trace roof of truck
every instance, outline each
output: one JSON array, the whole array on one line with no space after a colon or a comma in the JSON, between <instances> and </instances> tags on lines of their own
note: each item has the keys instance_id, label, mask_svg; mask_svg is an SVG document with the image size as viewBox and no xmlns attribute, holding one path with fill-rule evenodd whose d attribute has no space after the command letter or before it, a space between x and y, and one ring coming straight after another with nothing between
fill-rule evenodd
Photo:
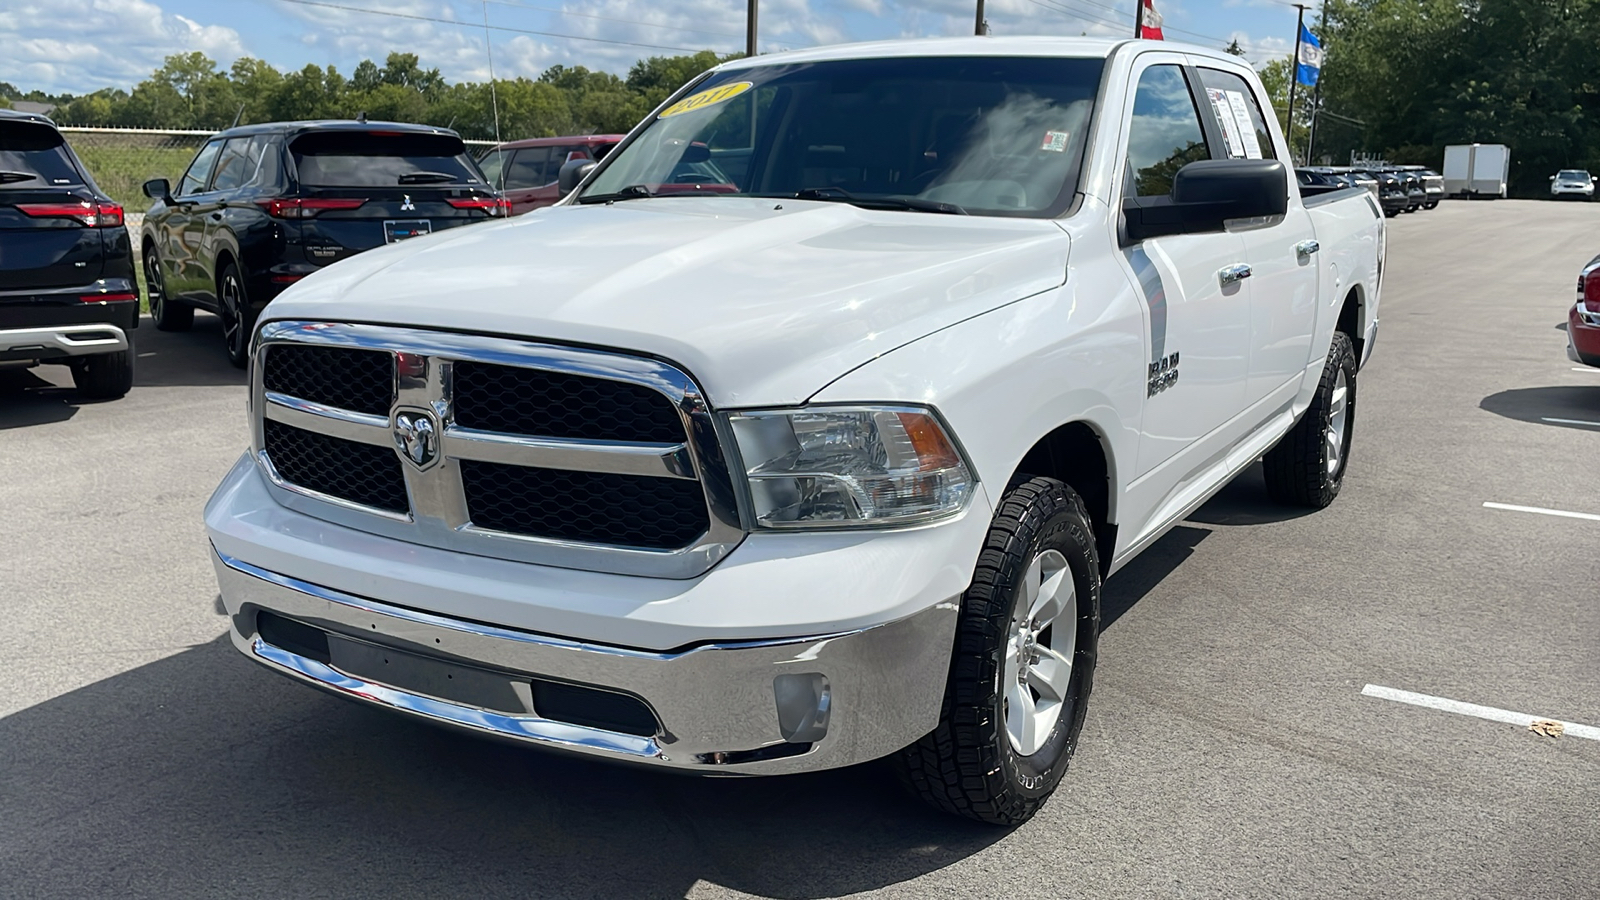
<instances>
[{"instance_id":1,"label":"roof of truck","mask_svg":"<svg viewBox=\"0 0 1600 900\"><path fill-rule=\"evenodd\" d=\"M890 57L939 56L1021 56L1108 57L1118 48L1128 43L1148 43L1151 47L1182 52L1199 52L1212 57L1221 51L1178 42L1164 41L1137 42L1129 39L1038 36L1006 37L968 36L964 37L882 41L843 44L755 56L728 62L718 68L725 70L735 70L769 64Z\"/></svg>"}]
</instances>

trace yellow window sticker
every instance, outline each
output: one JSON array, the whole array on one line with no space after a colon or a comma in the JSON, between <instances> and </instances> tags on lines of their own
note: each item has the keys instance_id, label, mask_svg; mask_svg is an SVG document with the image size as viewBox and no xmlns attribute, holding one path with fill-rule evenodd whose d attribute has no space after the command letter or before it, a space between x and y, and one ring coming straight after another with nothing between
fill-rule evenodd
<instances>
[{"instance_id":1,"label":"yellow window sticker","mask_svg":"<svg viewBox=\"0 0 1600 900\"><path fill-rule=\"evenodd\" d=\"M737 82L720 86L696 93L673 104L659 114L658 118L665 118L694 111L724 102L749 90L753 84L749 82Z\"/></svg>"}]
</instances>

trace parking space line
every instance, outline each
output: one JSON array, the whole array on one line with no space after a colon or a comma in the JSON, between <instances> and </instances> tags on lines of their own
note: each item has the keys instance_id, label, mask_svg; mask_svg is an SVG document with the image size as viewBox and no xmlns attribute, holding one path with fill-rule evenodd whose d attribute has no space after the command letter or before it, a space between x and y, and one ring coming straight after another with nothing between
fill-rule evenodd
<instances>
[{"instance_id":1,"label":"parking space line","mask_svg":"<svg viewBox=\"0 0 1600 900\"><path fill-rule=\"evenodd\" d=\"M1562 727L1562 735L1600 741L1600 727L1548 719L1541 717L1439 697L1370 684L1361 690L1362 695L1412 705L1528 728L1536 721L1546 722L1557 721Z\"/></svg>"},{"instance_id":2,"label":"parking space line","mask_svg":"<svg viewBox=\"0 0 1600 900\"><path fill-rule=\"evenodd\" d=\"M1600 374L1600 368L1588 367L1572 367L1571 371L1579 372L1583 372L1596 374Z\"/></svg>"},{"instance_id":3,"label":"parking space line","mask_svg":"<svg viewBox=\"0 0 1600 900\"><path fill-rule=\"evenodd\" d=\"M1552 423L1586 426L1600 428L1600 422L1547 417L1541 417L1541 421Z\"/></svg>"},{"instance_id":4,"label":"parking space line","mask_svg":"<svg viewBox=\"0 0 1600 900\"><path fill-rule=\"evenodd\" d=\"M1484 502L1483 506L1487 508L1508 511L1531 513L1593 521L1600 521L1600 515L1594 514L1535 507L1489 502Z\"/></svg>"}]
</instances>

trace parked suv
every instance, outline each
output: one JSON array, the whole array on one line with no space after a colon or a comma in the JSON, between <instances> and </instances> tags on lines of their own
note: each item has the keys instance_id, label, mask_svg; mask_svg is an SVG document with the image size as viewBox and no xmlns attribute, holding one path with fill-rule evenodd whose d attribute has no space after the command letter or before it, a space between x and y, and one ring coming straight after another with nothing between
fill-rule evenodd
<instances>
[{"instance_id":1,"label":"parked suv","mask_svg":"<svg viewBox=\"0 0 1600 900\"><path fill-rule=\"evenodd\" d=\"M138 300L129 234L124 226L124 210L97 186L50 118L0 109L0 368L52 363L69 365L76 387L88 397L117 398L129 391L133 380L133 357L127 332L138 324Z\"/></svg>"},{"instance_id":2,"label":"parked suv","mask_svg":"<svg viewBox=\"0 0 1600 900\"><path fill-rule=\"evenodd\" d=\"M1556 199L1569 198L1584 200L1592 200L1596 192L1596 178L1586 170L1569 169L1559 171L1555 176L1551 176L1551 196Z\"/></svg>"},{"instance_id":3,"label":"parked suv","mask_svg":"<svg viewBox=\"0 0 1600 900\"><path fill-rule=\"evenodd\" d=\"M505 215L509 207L488 183L455 131L427 126L381 122L321 121L251 125L223 131L204 144L175 189L164 178L146 182L143 191L155 201L144 221L143 255L153 320L161 330L188 330L197 307L220 315L228 357L237 367L246 365L250 332L262 308L283 288L332 263L383 244Z\"/></svg>"},{"instance_id":4,"label":"parked suv","mask_svg":"<svg viewBox=\"0 0 1600 900\"><path fill-rule=\"evenodd\" d=\"M539 138L503 143L481 155L478 161L491 184L503 192L510 206L512 215L518 215L555 204L562 196L557 184L559 171L565 163L575 160L599 161L623 139L624 135L587 135L579 136Z\"/></svg>"}]
</instances>

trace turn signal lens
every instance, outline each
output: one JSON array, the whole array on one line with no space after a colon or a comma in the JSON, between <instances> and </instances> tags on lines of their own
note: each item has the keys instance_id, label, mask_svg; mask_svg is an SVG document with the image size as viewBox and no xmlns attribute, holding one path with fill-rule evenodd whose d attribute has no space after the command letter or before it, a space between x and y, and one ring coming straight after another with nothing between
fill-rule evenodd
<instances>
[{"instance_id":1,"label":"turn signal lens","mask_svg":"<svg viewBox=\"0 0 1600 900\"><path fill-rule=\"evenodd\" d=\"M940 422L927 410L898 407L818 407L794 411L756 411L731 414L729 418L745 465L757 522L762 528L791 529L913 524L955 514L963 509L976 481Z\"/></svg>"}]
</instances>

